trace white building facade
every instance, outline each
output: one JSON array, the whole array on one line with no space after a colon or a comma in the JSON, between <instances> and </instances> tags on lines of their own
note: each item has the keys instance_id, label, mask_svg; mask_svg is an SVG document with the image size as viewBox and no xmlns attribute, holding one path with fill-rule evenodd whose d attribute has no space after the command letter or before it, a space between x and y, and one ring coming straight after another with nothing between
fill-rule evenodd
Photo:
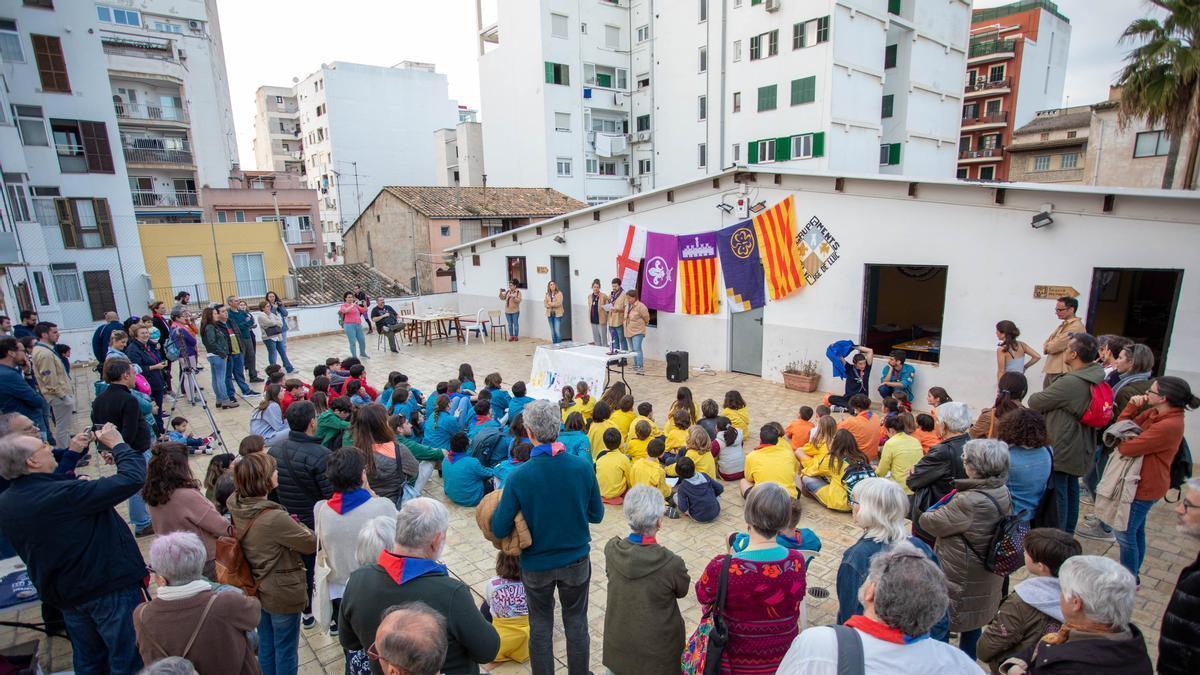
<instances>
[{"instance_id":1,"label":"white building facade","mask_svg":"<svg viewBox=\"0 0 1200 675\"><path fill-rule=\"evenodd\" d=\"M292 173L303 176L305 171L296 92L289 87L261 86L256 92L255 135L253 141L256 165L259 170Z\"/></svg>"},{"instance_id":2,"label":"white building facade","mask_svg":"<svg viewBox=\"0 0 1200 675\"><path fill-rule=\"evenodd\" d=\"M435 164L437 171L436 185L450 187L479 187L484 186L485 171L482 138L482 124L472 121L460 122L454 129L440 129L434 132L434 142Z\"/></svg>"},{"instance_id":3,"label":"white building facade","mask_svg":"<svg viewBox=\"0 0 1200 675\"><path fill-rule=\"evenodd\" d=\"M499 185L545 184L592 203L708 175L735 164L775 163L818 170L948 177L954 174L971 6L966 0L823 0L816 2L744 0L661 3L644 0L586 3L546 0L535 3L499 0L496 24L480 28L480 78L490 182Z\"/></svg>"}]
</instances>

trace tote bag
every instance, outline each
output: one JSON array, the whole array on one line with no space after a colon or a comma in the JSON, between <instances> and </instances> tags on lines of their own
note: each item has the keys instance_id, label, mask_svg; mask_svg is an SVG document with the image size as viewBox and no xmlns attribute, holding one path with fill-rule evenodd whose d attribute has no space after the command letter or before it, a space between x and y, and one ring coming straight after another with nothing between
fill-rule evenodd
<instances>
[{"instance_id":1,"label":"tote bag","mask_svg":"<svg viewBox=\"0 0 1200 675\"><path fill-rule=\"evenodd\" d=\"M329 580L332 570L328 562L327 553L322 545L321 530L321 520L318 514L316 522L317 549L315 556L313 596L311 600L312 612L315 620L322 632L328 634L330 623L333 618L332 613L332 605L329 587Z\"/></svg>"},{"instance_id":2,"label":"tote bag","mask_svg":"<svg viewBox=\"0 0 1200 675\"><path fill-rule=\"evenodd\" d=\"M727 555L723 562L718 585L717 599L710 611L706 612L698 626L689 638L681 659L681 670L686 675L713 675L720 673L722 656L724 648L728 641L728 630L723 618L728 582L729 571L732 555Z\"/></svg>"}]
</instances>

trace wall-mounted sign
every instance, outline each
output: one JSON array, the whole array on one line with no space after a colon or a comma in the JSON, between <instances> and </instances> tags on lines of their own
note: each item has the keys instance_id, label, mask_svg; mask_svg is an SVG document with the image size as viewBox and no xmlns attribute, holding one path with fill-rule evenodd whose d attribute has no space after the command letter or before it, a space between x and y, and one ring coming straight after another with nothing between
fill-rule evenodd
<instances>
[{"instance_id":1,"label":"wall-mounted sign","mask_svg":"<svg viewBox=\"0 0 1200 675\"><path fill-rule=\"evenodd\" d=\"M546 266L537 266L535 271L539 274L546 274L549 272L549 268Z\"/></svg>"},{"instance_id":2,"label":"wall-mounted sign","mask_svg":"<svg viewBox=\"0 0 1200 675\"><path fill-rule=\"evenodd\" d=\"M1033 295L1034 299L1056 299L1062 297L1079 297L1079 292L1072 287L1063 285L1035 285Z\"/></svg>"}]
</instances>

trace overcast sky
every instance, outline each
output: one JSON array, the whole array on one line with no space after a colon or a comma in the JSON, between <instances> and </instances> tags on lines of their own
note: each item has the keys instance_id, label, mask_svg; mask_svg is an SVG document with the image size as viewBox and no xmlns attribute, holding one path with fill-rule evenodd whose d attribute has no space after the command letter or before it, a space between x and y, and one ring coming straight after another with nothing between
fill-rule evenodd
<instances>
[{"instance_id":1,"label":"overcast sky","mask_svg":"<svg viewBox=\"0 0 1200 675\"><path fill-rule=\"evenodd\" d=\"M322 62L343 61L389 66L404 60L435 62L438 72L448 75L450 97L473 108L479 108L475 0L437 0L429 2L362 0L218 0L241 164L246 168L255 167L252 148L255 89L264 84L290 86L293 77L301 78L317 69ZM1081 104L1103 100L1128 48L1116 46L1119 34L1131 20L1146 13L1145 4L1139 0L1058 0L1060 11L1072 20L1072 35L1064 103ZM976 0L975 7L984 8L1006 4L1005 0Z\"/></svg>"}]
</instances>

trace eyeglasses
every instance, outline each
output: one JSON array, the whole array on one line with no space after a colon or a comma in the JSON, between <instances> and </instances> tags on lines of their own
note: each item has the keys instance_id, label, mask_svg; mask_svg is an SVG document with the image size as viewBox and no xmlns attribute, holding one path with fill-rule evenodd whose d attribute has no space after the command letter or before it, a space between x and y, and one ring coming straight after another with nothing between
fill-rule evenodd
<instances>
[{"instance_id":1,"label":"eyeglasses","mask_svg":"<svg viewBox=\"0 0 1200 675\"><path fill-rule=\"evenodd\" d=\"M1148 394L1151 394L1158 397L1163 397L1163 395L1158 391L1152 388L1147 391Z\"/></svg>"},{"instance_id":2,"label":"eyeglasses","mask_svg":"<svg viewBox=\"0 0 1200 675\"><path fill-rule=\"evenodd\" d=\"M377 643L373 642L366 651L369 659L373 661L380 661L381 659L377 647Z\"/></svg>"},{"instance_id":3,"label":"eyeglasses","mask_svg":"<svg viewBox=\"0 0 1200 675\"><path fill-rule=\"evenodd\" d=\"M1192 509L1200 509L1200 504L1193 504L1184 498L1181 502L1185 514L1189 512Z\"/></svg>"}]
</instances>

